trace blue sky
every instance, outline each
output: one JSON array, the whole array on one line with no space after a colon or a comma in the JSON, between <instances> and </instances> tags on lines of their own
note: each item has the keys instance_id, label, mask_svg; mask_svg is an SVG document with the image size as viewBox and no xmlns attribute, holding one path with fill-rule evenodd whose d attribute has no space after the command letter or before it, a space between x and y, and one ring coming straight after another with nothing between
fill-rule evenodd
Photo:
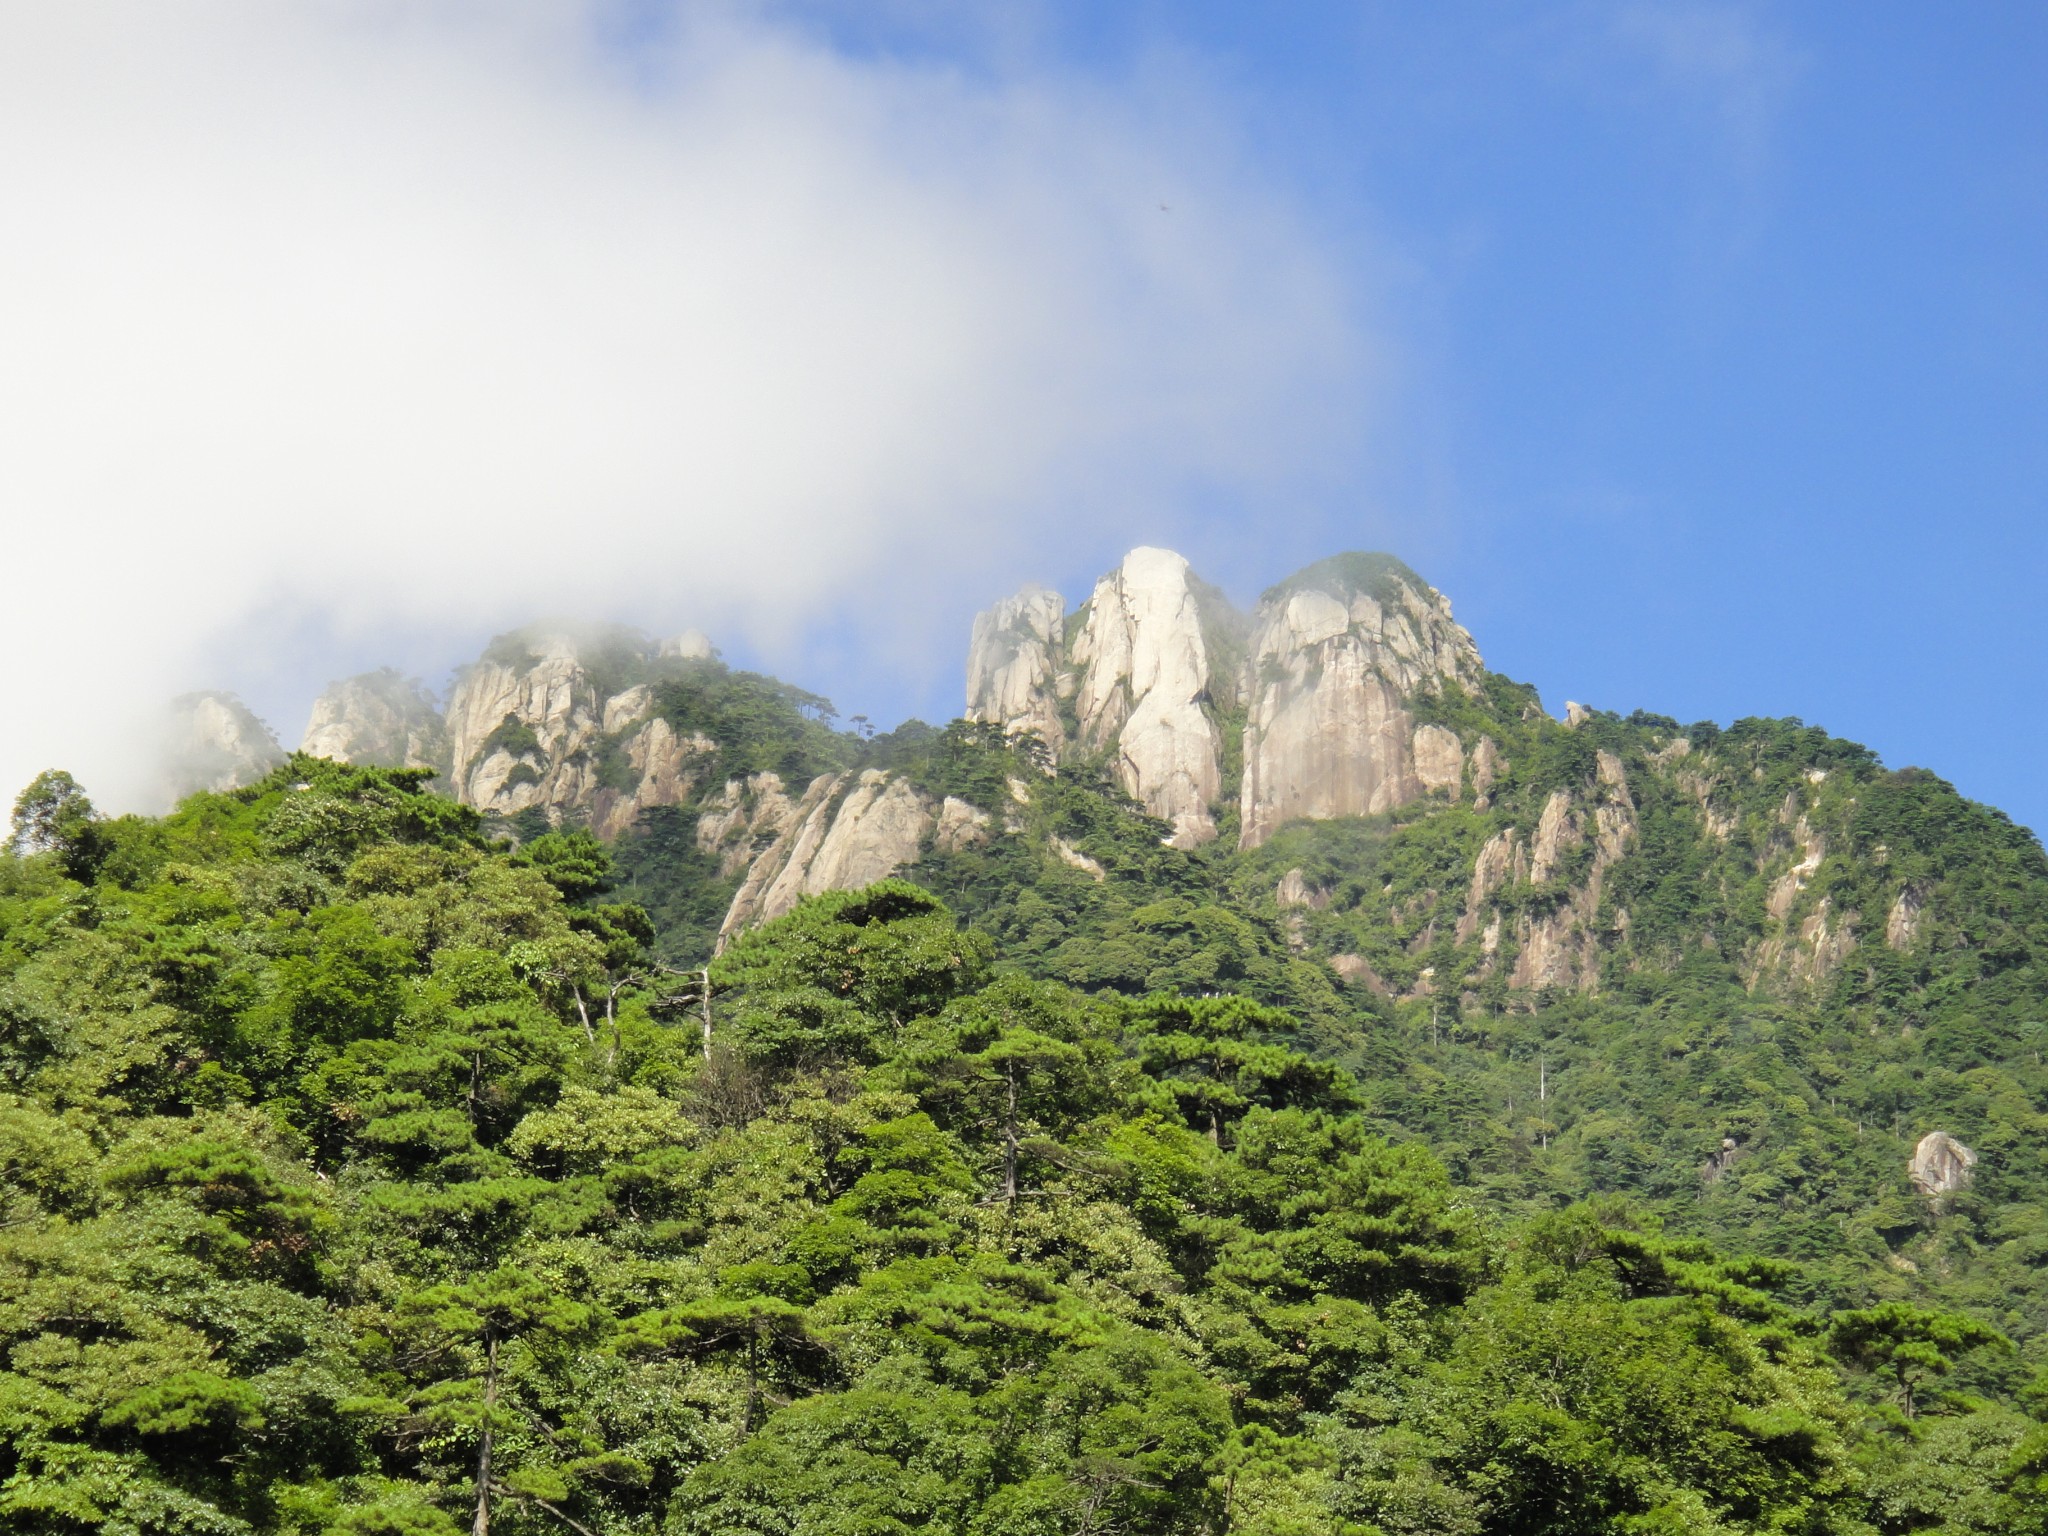
<instances>
[{"instance_id":1,"label":"blue sky","mask_svg":"<svg viewBox=\"0 0 2048 1536\"><path fill-rule=\"evenodd\" d=\"M0 782L63 764L114 806L151 798L139 733L171 693L236 688L291 742L328 679L391 663L440 683L490 635L550 612L709 632L726 650L880 721L953 714L973 611L1028 579L1078 600L1130 545L1172 545L1239 600L1337 549L1390 548L1448 592L1491 665L1563 701L1691 719L1794 714L1946 777L2033 827L2048 826L2042 666L2048 461L2048 7L1605 0L1493 6L1024 0L425 0L406 6L88 0L0 11L0 202L37 211L0 244L0 568L68 570L90 550L90 623L72 581L16 581L0 611L0 649L64 661L30 668L0 744Z\"/></svg>"},{"instance_id":2,"label":"blue sky","mask_svg":"<svg viewBox=\"0 0 2048 1536\"><path fill-rule=\"evenodd\" d=\"M2035 5L1177 5L1047 6L999 37L946 27L913 8L891 28L852 24L850 9L814 13L846 49L951 56L969 69L1059 66L1116 86L1167 64L1203 80L1262 173L1286 185L1397 353L1381 419L1332 482L1292 505L1257 504L1256 493L1159 516L1158 542L1174 542L1240 597L1336 546L1389 543L1450 594L1492 664L1562 700L1720 720L1753 713L1798 715L1876 747L1890 764L1924 764L2032 826L2048 825L2043 729L2048 506L2048 9ZM1081 550L1054 576L1073 601L1114 549ZM1240 519L1259 530L1250 545L1217 525Z\"/></svg>"}]
</instances>

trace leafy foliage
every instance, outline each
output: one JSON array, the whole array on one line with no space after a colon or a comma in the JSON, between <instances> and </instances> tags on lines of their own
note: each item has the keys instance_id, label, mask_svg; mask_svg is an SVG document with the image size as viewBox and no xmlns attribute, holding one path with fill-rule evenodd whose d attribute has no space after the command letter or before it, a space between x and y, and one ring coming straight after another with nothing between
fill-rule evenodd
<instances>
[{"instance_id":1,"label":"leafy foliage","mask_svg":"<svg viewBox=\"0 0 2048 1536\"><path fill-rule=\"evenodd\" d=\"M719 904L682 809L616 852L572 829L494 845L420 773L295 760L248 790L195 797L162 821L99 818L74 784L40 779L0 868L0 1526L28 1532L452 1532L768 1532L2041 1532L2048 1501L2042 1310L2040 979L2048 890L2038 843L1997 816L1794 722L1742 722L1722 732L1596 715L1572 733L1531 715L1513 684L1429 705L1452 728L1494 736L1507 763L1489 800L1285 830L1261 850L1179 852L1089 764L1046 773L1027 748L969 726L842 738L816 702L695 662L662 683L661 708L719 741L734 772L880 764L1015 821L1018 830L922 860L920 878L811 898L709 960L711 1002L656 951ZM1599 984L1545 993L1508 985L1522 919L1579 898L1592 855L1552 882L1507 880L1499 948L1460 928L1477 852L1557 796L1588 805L1605 752L1625 771L1635 832L1598 895ZM1941 1206L1903 1189L1903 1152L1933 1115L1981 1150L1979 1182ZM1824 976L1789 979L1759 959L1821 901L1865 916ZM1910 891L1919 927L1895 946L1879 917ZM1280 909L1273 890L1290 869L1321 904ZM1832 851L1778 899L1813 836ZM1331 970L1330 954L1355 956L1383 990Z\"/></svg>"}]
</instances>

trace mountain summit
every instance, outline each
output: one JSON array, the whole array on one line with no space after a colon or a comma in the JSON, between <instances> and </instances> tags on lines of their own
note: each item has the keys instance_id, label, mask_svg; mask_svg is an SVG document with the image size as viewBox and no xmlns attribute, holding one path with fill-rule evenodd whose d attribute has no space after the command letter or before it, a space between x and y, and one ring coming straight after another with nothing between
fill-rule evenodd
<instances>
[{"instance_id":1,"label":"mountain summit","mask_svg":"<svg viewBox=\"0 0 2048 1536\"><path fill-rule=\"evenodd\" d=\"M1034 733L1057 755L1111 752L1119 781L1148 811L1173 825L1175 846L1196 847L1216 836L1216 804L1225 797L1225 760L1243 765L1236 790L1241 846L1255 847L1287 820L1375 814L1407 805L1435 789L1458 795L1466 777L1463 750L1453 733L1416 723L1408 701L1447 682L1476 685L1484 670L1471 638L1452 618L1449 602L1391 555L1350 554L1319 562L1268 591L1250 616L1239 613L1176 553L1140 547L1098 582L1088 603L1067 622L1059 595L1030 587L978 617L968 660L967 716Z\"/></svg>"},{"instance_id":2,"label":"mountain summit","mask_svg":"<svg viewBox=\"0 0 2048 1536\"><path fill-rule=\"evenodd\" d=\"M2048 1389L2048 860L2034 835L1941 782L1797 720L1694 721L1567 706L1487 668L1442 596L1389 555L1339 555L1275 585L1245 614L1168 550L1135 549L1080 604L1028 587L974 621L963 719L844 731L824 698L726 664L704 639L553 622L499 637L439 701L390 671L334 684L291 755L230 695L180 700L174 741L193 793L164 818L100 817L68 773L45 772L20 799L0 883L0 1526L151 1531L794 1531L1650 1531L2040 1535Z\"/></svg>"}]
</instances>

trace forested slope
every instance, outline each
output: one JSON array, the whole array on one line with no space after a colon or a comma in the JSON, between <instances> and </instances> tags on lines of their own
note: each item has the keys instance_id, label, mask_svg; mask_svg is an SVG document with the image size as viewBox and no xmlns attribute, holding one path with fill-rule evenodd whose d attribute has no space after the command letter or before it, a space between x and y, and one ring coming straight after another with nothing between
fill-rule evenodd
<instances>
[{"instance_id":1,"label":"forested slope","mask_svg":"<svg viewBox=\"0 0 2048 1536\"><path fill-rule=\"evenodd\" d=\"M1045 775L997 732L964 727L834 746L950 791L1003 789L1018 831L919 863L957 910L902 881L816 897L725 947L705 998L602 845L574 831L499 843L416 773L296 759L249 789L192 798L165 820L102 819L58 776L25 796L0 890L0 1525L25 1531L206 1531L1155 1532L2006 1531L2048 1530L2048 1436L2027 1335L2039 1267L2023 1222L2040 1122L2030 1034L2041 854L2031 838L1942 788L1787 725L1690 735L1705 794L1663 797L1650 761L1677 737L1667 721L1552 723L1472 701L1512 765L1490 803L1299 828L1246 855L1178 850L1084 763ZM1771 910L1800 822L1924 888L1916 949L1849 944L1818 984L1754 965L1823 896L1866 921L1894 888L1807 885ZM1458 929L1485 844L1561 793L1544 879L1507 861L1499 939ZM1904 1140L1930 1112L1984 1149L1978 1182L1939 1208L1896 1189ZM655 828L619 856L659 912L703 910L720 880ZM1611 860L1588 904L1603 806L1619 810L1604 751L1626 775L1640 875ZM1570 982L1513 986L1545 916L1571 910L1570 963ZM1741 1153L1702 1179L1704 1138Z\"/></svg>"},{"instance_id":2,"label":"forested slope","mask_svg":"<svg viewBox=\"0 0 2048 1536\"><path fill-rule=\"evenodd\" d=\"M1901 1300L1964 1308L2017 1341L2018 1351L1975 1368L1979 1389L2009 1396L2048 1362L2048 867L2036 837L1922 770L1889 771L1866 749L1794 720L1685 725L1654 715L1548 718L1530 690L1491 673L1482 694L1451 685L1412 701L1418 716L1457 735L1488 776L1379 816L1293 822L1248 851L1226 835L1186 851L1122 792L1102 756L1049 761L1034 739L967 722L871 737L832 732L786 703L776 726L757 688L755 724L712 723L765 761L889 771L934 801L951 796L991 809L988 835L948 851L928 838L910 874L998 945L998 968L1129 999L1159 990L1240 995L1290 1011L1307 1049L1352 1071L1375 1130L1425 1140L1461 1183L1518 1212L1622 1193L1672 1226L1734 1249L1796 1260L1802 1295L1817 1306ZM653 912L664 952L700 964L735 884L695 849L692 806L650 811L617 851L631 893ZM1977 1154L1966 1186L1929 1196L1908 1175L1920 1138L1939 1131Z\"/></svg>"}]
</instances>

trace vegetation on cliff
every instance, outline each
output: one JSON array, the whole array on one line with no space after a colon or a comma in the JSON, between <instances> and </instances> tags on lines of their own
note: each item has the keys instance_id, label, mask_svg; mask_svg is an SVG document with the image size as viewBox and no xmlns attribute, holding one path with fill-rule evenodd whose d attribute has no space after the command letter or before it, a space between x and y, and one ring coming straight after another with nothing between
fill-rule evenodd
<instances>
[{"instance_id":1,"label":"vegetation on cliff","mask_svg":"<svg viewBox=\"0 0 2048 1536\"><path fill-rule=\"evenodd\" d=\"M1823 1261L1787 1171L1747 1189L1784 1126L1813 1128L1795 1147L1862 1166L1810 1094L1794 1109L1787 1078L1852 1041L2016 1105L2027 1083L1981 1061L2009 1027L1990 1002L2026 993L2038 848L1927 784L1842 762L1872 836L1976 894L1931 909L1987 913L1899 984L1921 1022L1898 1046L1838 1000L1752 1006L1686 1053L1664 1045L1662 1007L1689 1020L1739 974L1569 996L1432 1043L1425 1005L1335 984L1248 895L1258 866L1173 851L1098 782L1063 774L1027 808L1103 861L1103 879L1061 862L1035 915L1006 875L934 856L927 873L972 898L964 917L902 881L814 898L712 961L709 1035L698 979L655 962L656 933L600 844L575 832L488 843L473 813L425 792L426 773L296 760L247 790L194 797L163 821L98 818L76 785L46 777L25 799L0 881L0 1514L8 1530L456 1532L889 1532L2043 1531L2048 1442L2024 1359L1979 1297L1886 1296ZM1580 1126L1604 1094L1677 1127L1719 1116L1739 1080L1755 1144L1687 1208L1798 1259L1741 1256L1677 1229L1678 1195L1569 1201L1572 1181L1633 1182ZM1985 1212L2011 1213L2032 1165L2001 1152L1989 1177L1942 1214L1898 1212L1967 1287L1998 1257ZM1388 900L1433 846L1422 821L1346 828L1363 888ZM1498 1118L1483 1087L1528 1065L1555 1076L1546 1132ZM957 736L891 743L920 774L971 774L1007 745ZM1064 985L1079 940L1131 947L1153 970ZM1648 1044L1582 1093L1631 1016ZM1979 839L1983 858L1958 874L1954 838Z\"/></svg>"}]
</instances>

